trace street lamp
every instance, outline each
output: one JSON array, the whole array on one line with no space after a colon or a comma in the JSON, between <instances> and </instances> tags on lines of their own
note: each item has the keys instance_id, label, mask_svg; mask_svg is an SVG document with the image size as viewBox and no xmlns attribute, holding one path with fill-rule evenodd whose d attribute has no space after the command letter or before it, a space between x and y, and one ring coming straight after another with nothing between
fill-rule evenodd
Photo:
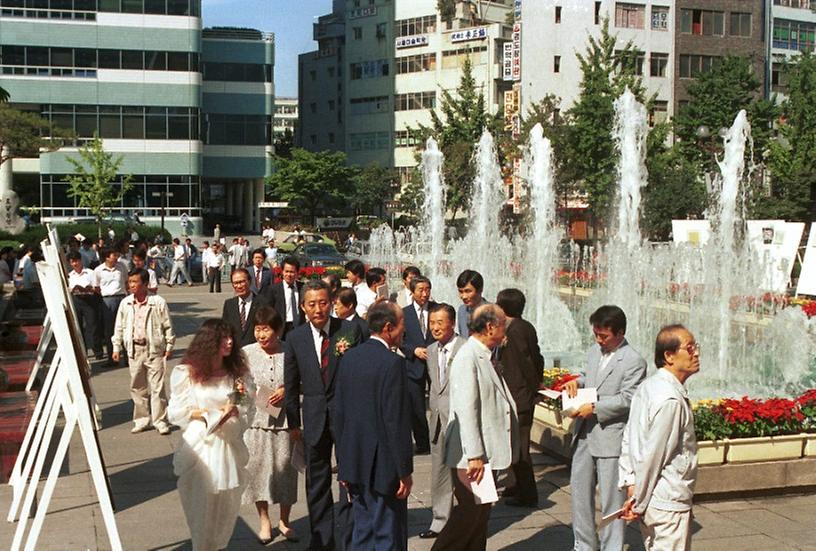
<instances>
[{"instance_id":1,"label":"street lamp","mask_svg":"<svg viewBox=\"0 0 816 551\"><path fill-rule=\"evenodd\" d=\"M165 228L165 212L169 205L168 201L170 197L174 196L173 192L169 192L165 190L157 192L152 192L151 195L153 197L161 197L161 228L163 232Z\"/></svg>"}]
</instances>

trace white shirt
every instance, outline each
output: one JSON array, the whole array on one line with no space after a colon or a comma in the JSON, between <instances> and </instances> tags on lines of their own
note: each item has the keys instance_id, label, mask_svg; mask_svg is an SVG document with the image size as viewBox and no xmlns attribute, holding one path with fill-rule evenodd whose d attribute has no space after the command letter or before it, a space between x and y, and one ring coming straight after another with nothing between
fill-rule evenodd
<instances>
[{"instance_id":1,"label":"white shirt","mask_svg":"<svg viewBox=\"0 0 816 551\"><path fill-rule=\"evenodd\" d=\"M603 354L599 363L598 372L601 373L609 364L611 360L615 353L615 350L606 354Z\"/></svg>"},{"instance_id":2,"label":"white shirt","mask_svg":"<svg viewBox=\"0 0 816 551\"><path fill-rule=\"evenodd\" d=\"M207 255L206 264L207 268L217 268L219 269L223 267L224 263L224 257L220 254L211 253Z\"/></svg>"},{"instance_id":3,"label":"white shirt","mask_svg":"<svg viewBox=\"0 0 816 551\"><path fill-rule=\"evenodd\" d=\"M185 250L185 246L181 245L176 245L178 246L174 246L174 261L184 261L186 252Z\"/></svg>"},{"instance_id":4,"label":"white shirt","mask_svg":"<svg viewBox=\"0 0 816 551\"><path fill-rule=\"evenodd\" d=\"M154 291L158 289L158 280L156 274L154 270L150 268L146 268L149 274L149 278L148 287L149 290Z\"/></svg>"},{"instance_id":5,"label":"white shirt","mask_svg":"<svg viewBox=\"0 0 816 551\"><path fill-rule=\"evenodd\" d=\"M228 251L229 257L229 263L232 265L236 265L238 262L238 257L242 248L240 245L234 244L229 247Z\"/></svg>"},{"instance_id":6,"label":"white shirt","mask_svg":"<svg viewBox=\"0 0 816 551\"><path fill-rule=\"evenodd\" d=\"M212 253L212 251L210 247L206 247L208 248L202 248L201 251L201 256L202 264L206 266L207 265L207 261L210 256Z\"/></svg>"},{"instance_id":7,"label":"white shirt","mask_svg":"<svg viewBox=\"0 0 816 551\"><path fill-rule=\"evenodd\" d=\"M321 328L316 328L311 322L309 323L312 333L318 365L320 365L321 358L322 338L321 332L325 332L327 339L329 336L329 330L330 320L327 320L326 324Z\"/></svg>"},{"instance_id":8,"label":"white shirt","mask_svg":"<svg viewBox=\"0 0 816 551\"><path fill-rule=\"evenodd\" d=\"M358 303L356 308L356 312L360 317L365 317L370 306L376 302L377 296L376 292L370 289L367 285L363 284L359 288L355 288Z\"/></svg>"},{"instance_id":9,"label":"white shirt","mask_svg":"<svg viewBox=\"0 0 816 551\"><path fill-rule=\"evenodd\" d=\"M127 272L121 263L117 262L113 268L109 268L104 262L94 269L94 271L101 294L104 297L126 294L126 290Z\"/></svg>"},{"instance_id":10,"label":"white shirt","mask_svg":"<svg viewBox=\"0 0 816 551\"><path fill-rule=\"evenodd\" d=\"M83 293L86 286L94 287L98 286L96 280L94 271L87 268L84 268L80 273L72 269L68 275L68 282L69 290L73 290L77 286L83 289Z\"/></svg>"},{"instance_id":11,"label":"white shirt","mask_svg":"<svg viewBox=\"0 0 816 551\"><path fill-rule=\"evenodd\" d=\"M290 285L284 281L282 281L286 306L286 317L285 322L294 322L294 314L297 310L299 303L299 295L296 282L294 285L294 305L292 301L292 291Z\"/></svg>"},{"instance_id":12,"label":"white shirt","mask_svg":"<svg viewBox=\"0 0 816 551\"><path fill-rule=\"evenodd\" d=\"M413 296L409 288L404 287L402 291L402 292L404 296L403 301L406 306L413 303Z\"/></svg>"}]
</instances>

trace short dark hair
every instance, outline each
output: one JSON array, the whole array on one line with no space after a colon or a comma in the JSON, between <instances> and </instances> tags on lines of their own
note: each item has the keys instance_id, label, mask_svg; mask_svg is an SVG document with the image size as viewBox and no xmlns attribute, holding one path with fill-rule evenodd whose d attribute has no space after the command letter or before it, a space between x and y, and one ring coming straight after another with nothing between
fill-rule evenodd
<instances>
[{"instance_id":1,"label":"short dark hair","mask_svg":"<svg viewBox=\"0 0 816 551\"><path fill-rule=\"evenodd\" d=\"M427 283L430 289L432 287L431 280L426 277L419 275L410 281L409 288L412 293L413 293L416 287L421 283Z\"/></svg>"},{"instance_id":2,"label":"short dark hair","mask_svg":"<svg viewBox=\"0 0 816 551\"><path fill-rule=\"evenodd\" d=\"M369 287L374 284L379 282L381 278L385 277L386 273L384 269L376 267L370 269L366 272L365 277L366 283Z\"/></svg>"},{"instance_id":3,"label":"short dark hair","mask_svg":"<svg viewBox=\"0 0 816 551\"><path fill-rule=\"evenodd\" d=\"M472 313L468 322L468 327L472 333L483 333L486 329L488 323L498 324L499 319L503 312L496 304L486 304L476 308Z\"/></svg>"},{"instance_id":4,"label":"short dark hair","mask_svg":"<svg viewBox=\"0 0 816 551\"><path fill-rule=\"evenodd\" d=\"M312 291L318 291L325 290L329 298L331 297L331 292L330 288L328 284L319 279L311 279L304 284L302 289L300 293L300 304L303 304L306 296L307 292Z\"/></svg>"},{"instance_id":5,"label":"short dark hair","mask_svg":"<svg viewBox=\"0 0 816 551\"><path fill-rule=\"evenodd\" d=\"M336 299L340 301L344 306L348 307L352 307L356 308L358 304L356 293L352 288L347 287L343 287L337 292Z\"/></svg>"},{"instance_id":6,"label":"short dark hair","mask_svg":"<svg viewBox=\"0 0 816 551\"><path fill-rule=\"evenodd\" d=\"M180 240L177 238L173 238L172 242L176 244L180 244Z\"/></svg>"},{"instance_id":7,"label":"short dark hair","mask_svg":"<svg viewBox=\"0 0 816 551\"><path fill-rule=\"evenodd\" d=\"M405 280L410 274L416 277L421 276L421 272L417 267L413 266L408 266L403 269L402 274L402 279Z\"/></svg>"},{"instance_id":8,"label":"short dark hair","mask_svg":"<svg viewBox=\"0 0 816 551\"><path fill-rule=\"evenodd\" d=\"M484 281L482 275L476 271L467 269L461 272L457 278L456 283L457 288L460 289L466 287L469 283L473 285L477 292L482 293L484 286Z\"/></svg>"},{"instance_id":9,"label":"short dark hair","mask_svg":"<svg viewBox=\"0 0 816 551\"><path fill-rule=\"evenodd\" d=\"M73 251L69 252L66 256L67 260L71 261L72 260L81 260L82 258L81 254L79 252ZM8 251L4 248L0 253L0 254L4 254Z\"/></svg>"},{"instance_id":10,"label":"short dark hair","mask_svg":"<svg viewBox=\"0 0 816 551\"><path fill-rule=\"evenodd\" d=\"M353 274L357 277L361 279L365 278L366 271L363 263L360 260L354 259L349 261L345 264L344 268L347 272L351 272Z\"/></svg>"},{"instance_id":11,"label":"short dark hair","mask_svg":"<svg viewBox=\"0 0 816 551\"><path fill-rule=\"evenodd\" d=\"M146 252L142 249L136 249L132 254L132 258L138 258L146 261Z\"/></svg>"},{"instance_id":12,"label":"short dark hair","mask_svg":"<svg viewBox=\"0 0 816 551\"><path fill-rule=\"evenodd\" d=\"M266 254L264 249L261 248L257 248L252 251L250 258L254 258L255 255L258 254L262 255L265 260L266 258Z\"/></svg>"},{"instance_id":13,"label":"short dark hair","mask_svg":"<svg viewBox=\"0 0 816 551\"><path fill-rule=\"evenodd\" d=\"M366 320L370 330L374 334L381 333L388 322L395 326L398 322L400 308L394 303L384 301L372 305L368 310Z\"/></svg>"},{"instance_id":14,"label":"short dark hair","mask_svg":"<svg viewBox=\"0 0 816 551\"><path fill-rule=\"evenodd\" d=\"M526 305L526 298L521 290L514 288L508 288L500 291L497 296L496 303L504 311L507 316L514 318L521 318Z\"/></svg>"},{"instance_id":15,"label":"short dark hair","mask_svg":"<svg viewBox=\"0 0 816 551\"><path fill-rule=\"evenodd\" d=\"M678 331L688 331L684 325L680 324L673 324L662 327L658 333L655 344L655 354L654 356L656 368L662 368L665 364L665 353L668 352L676 353L679 349L681 341L678 335Z\"/></svg>"},{"instance_id":16,"label":"short dark hair","mask_svg":"<svg viewBox=\"0 0 816 551\"><path fill-rule=\"evenodd\" d=\"M109 247L103 247L100 252L100 256L103 260L108 258L109 257L114 254L118 254L119 250L118 252L115 248Z\"/></svg>"},{"instance_id":17,"label":"short dark hair","mask_svg":"<svg viewBox=\"0 0 816 551\"><path fill-rule=\"evenodd\" d=\"M142 268L135 268L128 273L128 278L138 276L141 280L143 284L149 284L149 273L146 269Z\"/></svg>"},{"instance_id":18,"label":"short dark hair","mask_svg":"<svg viewBox=\"0 0 816 551\"><path fill-rule=\"evenodd\" d=\"M290 256L285 257L281 265L281 268L285 267L287 264L294 267L296 271L300 272L300 262L298 258L290 255Z\"/></svg>"},{"instance_id":19,"label":"short dark hair","mask_svg":"<svg viewBox=\"0 0 816 551\"><path fill-rule=\"evenodd\" d=\"M247 282L249 282L251 275L250 277L249 271L245 268L237 268L231 272L230 276L230 280L231 282L235 274L242 274L246 276L247 280Z\"/></svg>"},{"instance_id":20,"label":"short dark hair","mask_svg":"<svg viewBox=\"0 0 816 551\"><path fill-rule=\"evenodd\" d=\"M255 312L254 321L256 325L267 325L273 329L277 334L283 328L284 324L283 319L274 307L267 305L260 308Z\"/></svg>"},{"instance_id":21,"label":"short dark hair","mask_svg":"<svg viewBox=\"0 0 816 551\"><path fill-rule=\"evenodd\" d=\"M626 330L627 320L624 311L619 307L615 305L605 305L600 307L592 313L589 319L590 324L593 326L611 329L616 334L623 334Z\"/></svg>"},{"instance_id":22,"label":"short dark hair","mask_svg":"<svg viewBox=\"0 0 816 551\"><path fill-rule=\"evenodd\" d=\"M330 289L332 295L336 295L342 284L341 280L338 274L334 273L325 273L321 278L329 285Z\"/></svg>"},{"instance_id":23,"label":"short dark hair","mask_svg":"<svg viewBox=\"0 0 816 551\"><path fill-rule=\"evenodd\" d=\"M451 305L446 303L438 303L432 307L429 311L429 316L437 312L442 311L446 312L450 321L454 323L456 322L456 312L455 308Z\"/></svg>"}]
</instances>

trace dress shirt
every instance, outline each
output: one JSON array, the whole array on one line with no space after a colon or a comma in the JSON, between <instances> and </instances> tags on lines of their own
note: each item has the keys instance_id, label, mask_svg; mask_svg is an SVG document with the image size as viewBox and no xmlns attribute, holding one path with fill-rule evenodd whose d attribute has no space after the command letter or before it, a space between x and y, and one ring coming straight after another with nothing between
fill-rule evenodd
<instances>
[{"instance_id":1,"label":"dress shirt","mask_svg":"<svg viewBox=\"0 0 816 551\"><path fill-rule=\"evenodd\" d=\"M419 306L416 302L412 303L414 307L423 337L427 335L429 320L428 305L427 301L424 306Z\"/></svg>"},{"instance_id":2,"label":"dress shirt","mask_svg":"<svg viewBox=\"0 0 816 551\"><path fill-rule=\"evenodd\" d=\"M133 306L134 310L133 341L146 342L146 328L148 308L147 298L146 296L144 302L139 303L134 295Z\"/></svg>"},{"instance_id":3,"label":"dress shirt","mask_svg":"<svg viewBox=\"0 0 816 551\"><path fill-rule=\"evenodd\" d=\"M85 268L89 268L93 262L98 261L98 256L96 251L91 248L86 248L82 247L78 250L82 259L83 265Z\"/></svg>"},{"instance_id":4,"label":"dress shirt","mask_svg":"<svg viewBox=\"0 0 816 551\"><path fill-rule=\"evenodd\" d=\"M146 268L149 274L148 289L153 290L158 288L158 280L154 269Z\"/></svg>"},{"instance_id":5,"label":"dress shirt","mask_svg":"<svg viewBox=\"0 0 816 551\"><path fill-rule=\"evenodd\" d=\"M77 272L72 269L68 275L68 280L69 290L73 291L75 287L81 287L81 292L77 294L91 294L86 292L84 288L89 286L92 287L96 287L97 285L94 272L87 268L83 268L81 272Z\"/></svg>"},{"instance_id":6,"label":"dress shirt","mask_svg":"<svg viewBox=\"0 0 816 551\"><path fill-rule=\"evenodd\" d=\"M404 299L405 305L407 305L412 304L413 300L413 295L409 288L404 287L402 291L404 295Z\"/></svg>"},{"instance_id":7,"label":"dress shirt","mask_svg":"<svg viewBox=\"0 0 816 551\"><path fill-rule=\"evenodd\" d=\"M113 268L109 268L105 263L100 264L94 271L99 288L102 296L106 297L126 294L126 290L127 272L121 264L117 262Z\"/></svg>"},{"instance_id":8,"label":"dress shirt","mask_svg":"<svg viewBox=\"0 0 816 551\"><path fill-rule=\"evenodd\" d=\"M310 321L309 323L312 333L316 356L319 366L321 363L321 351L322 345L323 333L325 333L327 339L329 336L329 332L330 320L329 318L322 328L316 328Z\"/></svg>"},{"instance_id":9,"label":"dress shirt","mask_svg":"<svg viewBox=\"0 0 816 551\"><path fill-rule=\"evenodd\" d=\"M179 262L179 261L183 261L185 260L186 250L185 252L185 247L181 245L177 245L179 246L174 246L174 261Z\"/></svg>"},{"instance_id":10,"label":"dress shirt","mask_svg":"<svg viewBox=\"0 0 816 551\"><path fill-rule=\"evenodd\" d=\"M253 266L251 271L251 275L257 284L259 281L262 282L263 276L263 267L259 268Z\"/></svg>"},{"instance_id":11,"label":"dress shirt","mask_svg":"<svg viewBox=\"0 0 816 551\"><path fill-rule=\"evenodd\" d=\"M391 346L388 343L378 336L374 335L370 336L370 340L377 341L379 342L389 350L393 350Z\"/></svg>"},{"instance_id":12,"label":"dress shirt","mask_svg":"<svg viewBox=\"0 0 816 551\"><path fill-rule=\"evenodd\" d=\"M224 264L224 257L220 254L210 253L207 258L206 263L207 268L222 268Z\"/></svg>"},{"instance_id":13,"label":"dress shirt","mask_svg":"<svg viewBox=\"0 0 816 551\"><path fill-rule=\"evenodd\" d=\"M610 352L602 355L601 359L599 363L598 372L600 373L604 371L608 366L611 360L615 353L615 350Z\"/></svg>"},{"instance_id":14,"label":"dress shirt","mask_svg":"<svg viewBox=\"0 0 816 551\"><path fill-rule=\"evenodd\" d=\"M283 280L283 288L286 307L285 322L294 322L294 317L299 304L299 294L296 283L291 285ZM294 305L292 299L292 291L294 288Z\"/></svg>"},{"instance_id":15,"label":"dress shirt","mask_svg":"<svg viewBox=\"0 0 816 551\"><path fill-rule=\"evenodd\" d=\"M209 247L205 247L207 248L202 248L201 257L202 264L206 266L209 258L212 253L212 249Z\"/></svg>"},{"instance_id":16,"label":"dress shirt","mask_svg":"<svg viewBox=\"0 0 816 551\"><path fill-rule=\"evenodd\" d=\"M453 356L453 348L455 339L453 336L448 342L443 345L439 341L438 348L438 352L439 362L438 366L439 380L439 384L440 388L444 386L448 376L448 366L450 363Z\"/></svg>"},{"instance_id":17,"label":"dress shirt","mask_svg":"<svg viewBox=\"0 0 816 551\"><path fill-rule=\"evenodd\" d=\"M375 303L377 299L377 294L366 285L362 285L359 289L356 289L357 299L358 303L356 309L356 313L363 318L367 313L369 307Z\"/></svg>"}]
</instances>

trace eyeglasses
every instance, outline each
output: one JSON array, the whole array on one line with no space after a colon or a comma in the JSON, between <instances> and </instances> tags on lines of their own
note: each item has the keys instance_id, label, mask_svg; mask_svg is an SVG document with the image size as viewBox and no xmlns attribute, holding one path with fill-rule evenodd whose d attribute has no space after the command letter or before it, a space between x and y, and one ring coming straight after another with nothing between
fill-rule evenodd
<instances>
[{"instance_id":1,"label":"eyeglasses","mask_svg":"<svg viewBox=\"0 0 816 551\"><path fill-rule=\"evenodd\" d=\"M698 354L701 350L701 344L697 342L693 342L686 345L685 348L689 355L693 355L696 351Z\"/></svg>"},{"instance_id":2,"label":"eyeglasses","mask_svg":"<svg viewBox=\"0 0 816 551\"><path fill-rule=\"evenodd\" d=\"M248 284L248 280L244 279L240 280L234 281L232 281L232 285L235 286L245 285Z\"/></svg>"}]
</instances>

